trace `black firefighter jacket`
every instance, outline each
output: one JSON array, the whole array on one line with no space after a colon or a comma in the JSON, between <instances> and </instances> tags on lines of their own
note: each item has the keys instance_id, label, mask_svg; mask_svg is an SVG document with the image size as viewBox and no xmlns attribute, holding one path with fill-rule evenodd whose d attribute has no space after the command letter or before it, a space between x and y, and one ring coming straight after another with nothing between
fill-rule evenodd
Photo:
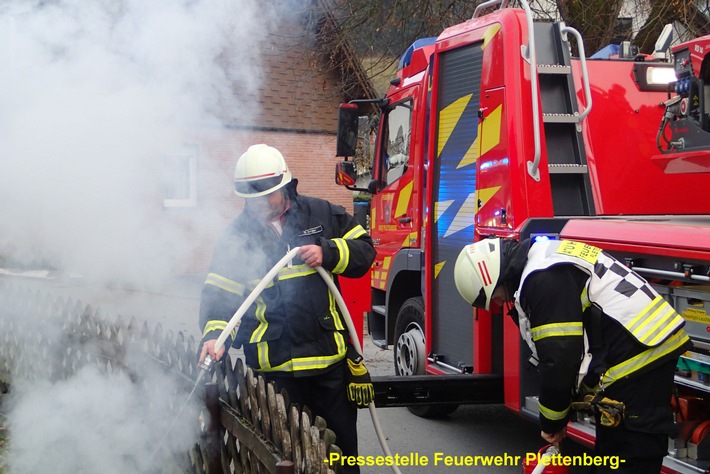
<instances>
[{"instance_id":1,"label":"black firefighter jacket","mask_svg":"<svg viewBox=\"0 0 710 474\"><path fill-rule=\"evenodd\" d=\"M589 338L590 351L593 355L592 362L582 387L598 393L599 376L609 368L643 354L648 349L635 339L617 322L594 306L583 311L580 295L584 290L588 276L582 271L572 265L559 265L531 274L526 281L520 298L533 328L583 324ZM626 412L622 427L629 430L648 433L672 433L674 429L670 403L673 385L673 371L678 355L688 349L689 343L611 385L603 391L604 396L626 404ZM539 399L541 408L540 421L541 429L548 433L555 433L567 424L570 405L575 395L576 380L580 362L585 347L581 331L574 335L561 333L555 337L546 337L536 341L538 355Z\"/></svg>"},{"instance_id":2,"label":"black firefighter jacket","mask_svg":"<svg viewBox=\"0 0 710 474\"><path fill-rule=\"evenodd\" d=\"M318 243L323 249L323 268L332 274L358 278L366 273L374 260L375 252L370 235L344 209L321 199L297 195L293 192L290 197L290 206L285 215L286 221L280 238L273 229L244 213L240 214L226 230L215 249L210 269L202 291L200 313L200 326L203 331L203 340L216 339L245 299L264 276L291 248ZM259 371L276 371L301 376L323 372L344 358L348 342L347 326L325 282L317 271L296 258L283 268L244 315L236 333L232 332L225 343L226 348L233 342L236 348L243 346L247 364Z\"/></svg>"}]
</instances>

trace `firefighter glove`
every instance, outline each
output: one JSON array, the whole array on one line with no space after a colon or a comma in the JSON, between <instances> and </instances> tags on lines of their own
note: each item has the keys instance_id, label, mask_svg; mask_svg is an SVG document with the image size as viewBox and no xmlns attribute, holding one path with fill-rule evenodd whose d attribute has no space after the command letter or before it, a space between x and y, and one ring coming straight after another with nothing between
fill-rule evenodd
<instances>
[{"instance_id":1,"label":"firefighter glove","mask_svg":"<svg viewBox=\"0 0 710 474\"><path fill-rule=\"evenodd\" d=\"M602 426L609 427L616 427L620 425L624 415L624 404L604 397L599 400L597 400L594 406L595 412L599 418L599 421Z\"/></svg>"},{"instance_id":2,"label":"firefighter glove","mask_svg":"<svg viewBox=\"0 0 710 474\"><path fill-rule=\"evenodd\" d=\"M363 363L363 357L356 351L354 347L349 346L346 356L346 360L348 371L347 396L350 401L355 403L358 408L365 408L374 400L374 388L369 374Z\"/></svg>"},{"instance_id":3,"label":"firefighter glove","mask_svg":"<svg viewBox=\"0 0 710 474\"><path fill-rule=\"evenodd\" d=\"M588 394L580 401L572 403L572 409L589 412L593 412L599 420L599 424L606 427L613 428L619 426L624 416L625 407L624 403L607 398L600 394Z\"/></svg>"}]
</instances>

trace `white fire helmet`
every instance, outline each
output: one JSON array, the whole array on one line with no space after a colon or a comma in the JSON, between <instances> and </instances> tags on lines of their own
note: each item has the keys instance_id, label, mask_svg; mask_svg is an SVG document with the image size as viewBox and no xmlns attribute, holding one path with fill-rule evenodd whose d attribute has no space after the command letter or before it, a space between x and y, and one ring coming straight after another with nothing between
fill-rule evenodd
<instances>
[{"instance_id":1,"label":"white fire helmet","mask_svg":"<svg viewBox=\"0 0 710 474\"><path fill-rule=\"evenodd\" d=\"M499 238L491 238L467 245L461 251L455 264L454 275L455 284L459 293L470 304L478 308L490 310L491 297L500 277L501 257L501 243Z\"/></svg>"},{"instance_id":2,"label":"white fire helmet","mask_svg":"<svg viewBox=\"0 0 710 474\"><path fill-rule=\"evenodd\" d=\"M293 179L283 156L276 148L263 144L257 144L249 147L247 151L239 158L235 166L234 182L236 194L241 197L248 198L263 196L271 193L283 187Z\"/></svg>"}]
</instances>

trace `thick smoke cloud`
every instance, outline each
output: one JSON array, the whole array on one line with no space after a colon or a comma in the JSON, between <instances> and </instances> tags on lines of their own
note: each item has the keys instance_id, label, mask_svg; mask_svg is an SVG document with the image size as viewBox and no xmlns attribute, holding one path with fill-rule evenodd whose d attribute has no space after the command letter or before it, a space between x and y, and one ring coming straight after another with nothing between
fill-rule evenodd
<instances>
[{"instance_id":1,"label":"thick smoke cloud","mask_svg":"<svg viewBox=\"0 0 710 474\"><path fill-rule=\"evenodd\" d=\"M182 393L175 384L175 378L155 370L144 384L132 383L125 373L112 374L100 373L96 367L86 366L72 378L52 384L36 380L30 384L19 382L13 386L13 394L7 419L11 429L8 460L9 472L20 473L51 472L65 474L102 472L108 474L179 472L196 440L199 397L175 396L174 410L168 411L169 396Z\"/></svg>"},{"instance_id":2,"label":"thick smoke cloud","mask_svg":"<svg viewBox=\"0 0 710 474\"><path fill-rule=\"evenodd\" d=\"M149 0L35 1L17 0L0 5L0 171L0 221L4 222L0 240L0 255L9 253L31 263L46 262L63 271L78 273L98 282L153 283L171 272L171 262L192 239L183 229L168 227L160 218L166 175L163 157L183 151L186 144L194 144L194 130L219 127L221 112L239 113L240 107L258 99L251 81L258 63L249 52L264 37L266 19L256 13L255 2L247 0ZM204 228L214 228L210 209L203 209ZM215 186L229 187L228 177L220 176Z\"/></svg>"},{"instance_id":3,"label":"thick smoke cloud","mask_svg":"<svg viewBox=\"0 0 710 474\"><path fill-rule=\"evenodd\" d=\"M174 258L193 245L194 236L179 226L170 227L163 219L166 211L161 207L166 175L162 159L195 144L196 130L219 130L225 110L248 123L245 110L254 110L258 87L251 82L259 65L252 52L266 39L266 7L258 0L10 0L0 4L0 261L6 254L29 265L49 264L61 271L83 275L95 285L115 283L144 287L158 284L173 273ZM138 386L122 374L102 374L88 368L69 380L48 383L13 381L8 420L11 432L9 460L11 472L104 473L155 472L144 464L177 410L161 402L178 391L165 376L140 374L148 383ZM176 424L169 448L183 453L194 439L193 427ZM200 226L218 234L224 222L209 209L199 209ZM230 187L229 176L214 176L216 188ZM201 185L208 186L210 177L201 176ZM196 419L188 406L186 420ZM156 462L167 462L164 455Z\"/></svg>"}]
</instances>

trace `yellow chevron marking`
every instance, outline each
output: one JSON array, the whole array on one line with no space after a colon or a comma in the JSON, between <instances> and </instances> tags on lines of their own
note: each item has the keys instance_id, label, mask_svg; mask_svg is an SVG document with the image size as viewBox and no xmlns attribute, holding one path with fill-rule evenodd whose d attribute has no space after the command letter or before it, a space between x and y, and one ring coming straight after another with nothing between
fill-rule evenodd
<instances>
[{"instance_id":1,"label":"yellow chevron marking","mask_svg":"<svg viewBox=\"0 0 710 474\"><path fill-rule=\"evenodd\" d=\"M480 157L500 143L501 126L502 116L502 105L499 105L479 123L479 138L481 139L480 150Z\"/></svg>"},{"instance_id":2,"label":"yellow chevron marking","mask_svg":"<svg viewBox=\"0 0 710 474\"><path fill-rule=\"evenodd\" d=\"M409 207L410 199L412 192L413 186L413 182L411 181L401 189L398 196L396 208L394 215L394 217L398 217L406 214Z\"/></svg>"},{"instance_id":3,"label":"yellow chevron marking","mask_svg":"<svg viewBox=\"0 0 710 474\"><path fill-rule=\"evenodd\" d=\"M434 275L435 278L438 278L438 276L444 265L445 265L446 261L445 261L435 264Z\"/></svg>"},{"instance_id":4,"label":"yellow chevron marking","mask_svg":"<svg viewBox=\"0 0 710 474\"><path fill-rule=\"evenodd\" d=\"M383 264L382 269L384 270L388 270L390 266L391 261L391 257L388 256L383 259Z\"/></svg>"},{"instance_id":5,"label":"yellow chevron marking","mask_svg":"<svg viewBox=\"0 0 710 474\"><path fill-rule=\"evenodd\" d=\"M413 245L416 241L417 237L417 232L411 232L410 234L405 237L401 245L401 247L409 247Z\"/></svg>"},{"instance_id":6,"label":"yellow chevron marking","mask_svg":"<svg viewBox=\"0 0 710 474\"><path fill-rule=\"evenodd\" d=\"M469 94L458 99L440 111L439 118L438 151L437 156L440 156L443 149L446 143L450 137L463 112L468 104L473 94Z\"/></svg>"},{"instance_id":7,"label":"yellow chevron marking","mask_svg":"<svg viewBox=\"0 0 710 474\"><path fill-rule=\"evenodd\" d=\"M488 45L495 36L500 30L501 28L500 24L497 23L490 26L486 31L483 36L483 43L481 47L483 50Z\"/></svg>"},{"instance_id":8,"label":"yellow chevron marking","mask_svg":"<svg viewBox=\"0 0 710 474\"><path fill-rule=\"evenodd\" d=\"M486 204L501 188L501 186L496 186L491 188L479 189L476 191L477 195L477 200L481 200L481 208L486 205Z\"/></svg>"},{"instance_id":9,"label":"yellow chevron marking","mask_svg":"<svg viewBox=\"0 0 710 474\"><path fill-rule=\"evenodd\" d=\"M478 140L478 135L477 137L462 158L462 160L458 163L457 168L458 169L471 164L474 164L479 156L480 156ZM481 127L479 122L479 135L480 133Z\"/></svg>"}]
</instances>

